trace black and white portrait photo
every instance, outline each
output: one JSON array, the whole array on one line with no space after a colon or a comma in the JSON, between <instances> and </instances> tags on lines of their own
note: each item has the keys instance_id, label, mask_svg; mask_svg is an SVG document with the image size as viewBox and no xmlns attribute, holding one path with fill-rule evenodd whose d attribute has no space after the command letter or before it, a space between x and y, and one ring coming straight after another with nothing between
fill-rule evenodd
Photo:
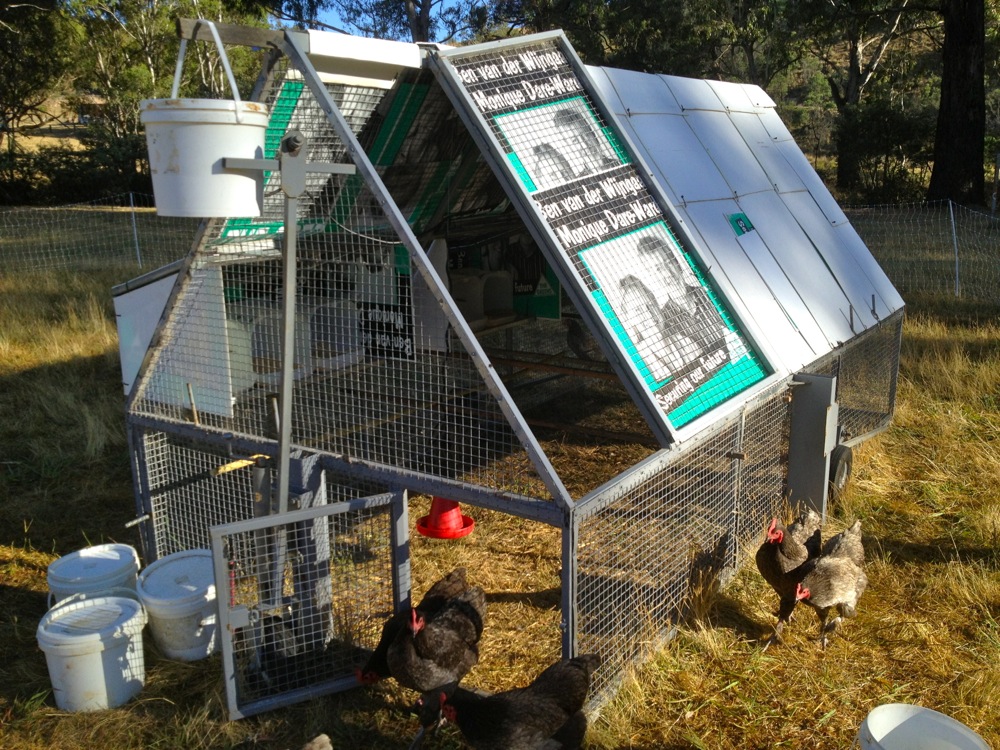
<instances>
[{"instance_id":1,"label":"black and white portrait photo","mask_svg":"<svg viewBox=\"0 0 1000 750\"><path fill-rule=\"evenodd\" d=\"M496 117L496 122L513 149L536 189L543 190L563 184L579 178L599 173L620 165L621 161L590 108L582 98L577 98Z\"/></svg>"},{"instance_id":2,"label":"black and white portrait photo","mask_svg":"<svg viewBox=\"0 0 1000 750\"><path fill-rule=\"evenodd\" d=\"M676 245L661 226L655 226L586 250L581 256L599 284L625 335L635 348L641 370L648 374L647 381L656 384L678 377L714 354L715 367L729 360L732 335L710 298Z\"/></svg>"}]
</instances>

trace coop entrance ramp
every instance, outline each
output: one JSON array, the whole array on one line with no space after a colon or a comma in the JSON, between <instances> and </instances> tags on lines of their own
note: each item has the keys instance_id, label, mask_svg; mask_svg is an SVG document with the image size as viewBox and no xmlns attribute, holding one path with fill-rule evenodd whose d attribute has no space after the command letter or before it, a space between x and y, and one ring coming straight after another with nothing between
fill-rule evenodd
<instances>
[{"instance_id":1,"label":"coop entrance ramp","mask_svg":"<svg viewBox=\"0 0 1000 750\"><path fill-rule=\"evenodd\" d=\"M217 526L211 530L225 686L230 717L236 719L357 686L354 670L362 666L379 638L381 625L409 596L409 566L405 493L388 493Z\"/></svg>"}]
</instances>

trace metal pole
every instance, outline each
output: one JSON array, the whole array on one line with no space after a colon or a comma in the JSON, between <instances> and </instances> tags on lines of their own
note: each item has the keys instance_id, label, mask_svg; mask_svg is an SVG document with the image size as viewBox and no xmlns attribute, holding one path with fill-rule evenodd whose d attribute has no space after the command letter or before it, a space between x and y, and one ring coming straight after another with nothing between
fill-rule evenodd
<instances>
[{"instance_id":1,"label":"metal pole","mask_svg":"<svg viewBox=\"0 0 1000 750\"><path fill-rule=\"evenodd\" d=\"M296 293L296 275L297 265L296 252L298 199L306 190L306 171L346 175L355 174L355 165L333 164L314 164L307 166L305 150L307 139L298 130L289 130L281 141L277 160L228 158L223 159L223 169L241 169L279 170L282 190L285 196L284 227L282 336L281 349L282 362L277 421L279 455L277 465L277 513L288 512L293 383L294 379Z\"/></svg>"},{"instance_id":2,"label":"metal pole","mask_svg":"<svg viewBox=\"0 0 1000 750\"><path fill-rule=\"evenodd\" d=\"M1000 187L1000 151L995 154L994 172L993 177L993 191L991 201L991 212L995 213L997 209L998 193L998 187Z\"/></svg>"},{"instance_id":3,"label":"metal pole","mask_svg":"<svg viewBox=\"0 0 1000 750\"><path fill-rule=\"evenodd\" d=\"M282 514L288 512L291 431L292 425L292 401L293 391L297 269L296 253L298 199L304 191L306 174L304 154L305 137L298 131L290 131L281 142L279 157L282 190L285 195L283 279L282 345L281 349L282 365L279 404L279 444L277 513Z\"/></svg>"},{"instance_id":4,"label":"metal pole","mask_svg":"<svg viewBox=\"0 0 1000 750\"><path fill-rule=\"evenodd\" d=\"M132 226L133 236L138 266L141 270L142 264L141 252L138 238L137 229L136 214L134 202L134 193L130 191L129 194L131 213L130 212Z\"/></svg>"},{"instance_id":5,"label":"metal pole","mask_svg":"<svg viewBox=\"0 0 1000 750\"><path fill-rule=\"evenodd\" d=\"M957 237L957 230L954 211L954 202L949 199L949 212L950 218L955 262L954 279L954 294L956 298L960 297L960 277L959 254L959 247Z\"/></svg>"}]
</instances>

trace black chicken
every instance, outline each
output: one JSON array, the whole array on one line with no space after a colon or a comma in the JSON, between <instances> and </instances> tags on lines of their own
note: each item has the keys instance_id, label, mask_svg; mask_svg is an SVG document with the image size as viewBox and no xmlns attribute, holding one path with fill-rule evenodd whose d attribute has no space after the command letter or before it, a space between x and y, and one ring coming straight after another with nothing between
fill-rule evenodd
<instances>
[{"instance_id":1,"label":"black chicken","mask_svg":"<svg viewBox=\"0 0 1000 750\"><path fill-rule=\"evenodd\" d=\"M418 613L418 618L433 618L448 602L469 590L466 568L457 568L431 586L414 609L407 608L396 613L383 624L379 642L365 665L356 672L357 680L363 684L372 684L392 675L387 658L390 647L398 640L404 638L408 627L412 623L414 610Z\"/></svg>"},{"instance_id":2,"label":"black chicken","mask_svg":"<svg viewBox=\"0 0 1000 750\"><path fill-rule=\"evenodd\" d=\"M456 723L469 744L476 750L538 750L545 748L568 750L581 747L587 728L587 718L583 711L593 671L601 664L601 657L595 653L560 661L548 667L528 686L486 696L459 687L454 682L438 690L425 692L415 707L423 730L446 720Z\"/></svg>"},{"instance_id":3,"label":"black chicken","mask_svg":"<svg viewBox=\"0 0 1000 750\"><path fill-rule=\"evenodd\" d=\"M864 553L860 521L856 521L852 526L829 540L824 547L824 554L807 564L805 574L797 585L796 598L814 609L819 619L821 647L826 648L829 637L845 617L855 617L858 602L867 587L867 577L864 571ZM832 610L839 612L835 618L828 619Z\"/></svg>"},{"instance_id":4,"label":"black chicken","mask_svg":"<svg viewBox=\"0 0 1000 750\"><path fill-rule=\"evenodd\" d=\"M418 609L411 610L409 621L389 646L386 656L391 675L402 685L421 692L434 689L446 684L460 681L478 661L478 645L482 634L486 610L485 593L481 587L473 586L446 601L441 608L427 616Z\"/></svg>"},{"instance_id":5,"label":"black chicken","mask_svg":"<svg viewBox=\"0 0 1000 750\"><path fill-rule=\"evenodd\" d=\"M755 559L758 570L779 596L778 619L773 633L764 646L765 650L774 643L778 642L785 623L790 619L797 603L798 585L806 571L806 563L817 558L821 550L821 517L810 509L804 511L786 528L779 525L777 519L772 519L768 528L763 542L757 551Z\"/></svg>"}]
</instances>

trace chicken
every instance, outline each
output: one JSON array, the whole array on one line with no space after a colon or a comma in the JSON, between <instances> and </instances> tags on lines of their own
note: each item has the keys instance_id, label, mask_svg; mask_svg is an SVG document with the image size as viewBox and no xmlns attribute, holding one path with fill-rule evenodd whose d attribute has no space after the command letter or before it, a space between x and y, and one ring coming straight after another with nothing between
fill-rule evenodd
<instances>
[{"instance_id":1,"label":"chicken","mask_svg":"<svg viewBox=\"0 0 1000 750\"><path fill-rule=\"evenodd\" d=\"M822 517L810 507L799 513L796 518L787 528L788 533L799 543L805 546L810 559L818 557L821 553L822 549L821 533Z\"/></svg>"},{"instance_id":2,"label":"chicken","mask_svg":"<svg viewBox=\"0 0 1000 750\"><path fill-rule=\"evenodd\" d=\"M375 683L392 675L387 658L389 650L395 641L402 638L412 617L413 609L403 609L396 613L383 624L379 642L365 665L356 671L357 680L366 685ZM457 568L431 586L417 605L415 611L424 619L432 617L438 613L448 601L468 591L467 573L465 568Z\"/></svg>"},{"instance_id":3,"label":"chicken","mask_svg":"<svg viewBox=\"0 0 1000 750\"><path fill-rule=\"evenodd\" d=\"M425 692L415 707L423 730L446 720L457 724L468 743L476 750L532 750L547 748L568 750L581 747L587 728L587 719L582 709L586 700L592 674L602 662L598 654L587 654L559 661L547 668L528 686L486 696L459 687L452 683L438 690Z\"/></svg>"},{"instance_id":4,"label":"chicken","mask_svg":"<svg viewBox=\"0 0 1000 750\"><path fill-rule=\"evenodd\" d=\"M434 689L446 684L460 681L478 661L478 645L482 634L486 611L485 593L481 587L471 586L464 591L446 600L442 606L432 613L424 613L418 608L411 609L409 620L388 647L386 659L391 674L401 685L422 692Z\"/></svg>"},{"instance_id":5,"label":"chicken","mask_svg":"<svg viewBox=\"0 0 1000 750\"><path fill-rule=\"evenodd\" d=\"M860 567L864 567L865 555L862 539L861 524L860 520L856 520L851 526L831 538L823 545L822 552L823 556L845 556Z\"/></svg>"},{"instance_id":6,"label":"chicken","mask_svg":"<svg viewBox=\"0 0 1000 750\"><path fill-rule=\"evenodd\" d=\"M821 550L821 517L810 508L798 515L795 521L786 528L781 527L776 519L772 519L763 542L757 550L755 560L758 570L779 596L778 620L772 635L764 645L764 649L779 641L784 625L791 617L797 603L798 584L806 572L805 566L809 561L817 558Z\"/></svg>"},{"instance_id":7,"label":"chicken","mask_svg":"<svg viewBox=\"0 0 1000 750\"><path fill-rule=\"evenodd\" d=\"M864 550L862 542L860 521L856 521L852 526L829 540L821 556L807 564L805 574L797 585L796 598L814 609L819 619L821 647L825 649L830 636L845 617L854 617L859 599L865 591L868 581L864 569ZM838 614L833 619L829 619L830 612L836 610Z\"/></svg>"}]
</instances>

